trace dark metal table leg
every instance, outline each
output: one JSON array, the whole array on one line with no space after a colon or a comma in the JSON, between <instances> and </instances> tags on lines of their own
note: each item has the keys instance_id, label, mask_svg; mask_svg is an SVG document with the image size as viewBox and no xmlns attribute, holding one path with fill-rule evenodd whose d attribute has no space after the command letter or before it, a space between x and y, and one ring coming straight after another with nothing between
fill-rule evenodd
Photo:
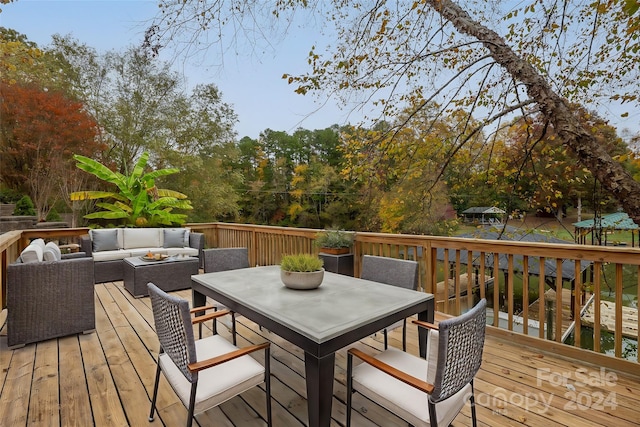
<instances>
[{"instance_id":1,"label":"dark metal table leg","mask_svg":"<svg viewBox=\"0 0 640 427\"><path fill-rule=\"evenodd\" d=\"M421 327L418 328L419 342L419 353L421 357L426 359L426 355L428 334L428 329ZM435 303L433 298L428 303L428 307L426 311L418 313L418 319L425 322L433 323L434 321Z\"/></svg>"},{"instance_id":2,"label":"dark metal table leg","mask_svg":"<svg viewBox=\"0 0 640 427\"><path fill-rule=\"evenodd\" d=\"M305 352L305 367L309 423L309 427L329 427L331 422L331 414L333 394L334 368L335 362L335 354L333 353L320 359L310 354Z\"/></svg>"}]
</instances>

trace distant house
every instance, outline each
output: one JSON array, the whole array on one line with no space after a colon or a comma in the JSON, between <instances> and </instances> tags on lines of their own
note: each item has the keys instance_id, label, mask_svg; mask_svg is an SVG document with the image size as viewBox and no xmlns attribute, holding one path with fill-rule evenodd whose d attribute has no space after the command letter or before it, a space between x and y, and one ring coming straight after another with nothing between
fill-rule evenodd
<instances>
[{"instance_id":1,"label":"distant house","mask_svg":"<svg viewBox=\"0 0 640 427\"><path fill-rule=\"evenodd\" d=\"M462 212L463 218L465 223L488 224L503 224L506 211L496 207L472 207Z\"/></svg>"}]
</instances>

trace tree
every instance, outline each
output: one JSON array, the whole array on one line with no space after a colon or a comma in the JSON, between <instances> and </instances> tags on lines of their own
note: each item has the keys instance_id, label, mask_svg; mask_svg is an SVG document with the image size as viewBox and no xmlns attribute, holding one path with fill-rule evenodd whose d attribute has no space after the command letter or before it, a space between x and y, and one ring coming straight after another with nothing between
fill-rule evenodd
<instances>
[{"instance_id":1,"label":"tree","mask_svg":"<svg viewBox=\"0 0 640 427\"><path fill-rule=\"evenodd\" d=\"M19 84L8 84L0 81L0 166L3 183L9 187L30 195L35 204L38 218L44 220L49 210L61 197L60 188L77 178L74 173L68 173L75 153L91 155L102 148L96 141L96 122L85 112L82 104L71 100L60 92L46 91L34 86L25 87Z\"/></svg>"},{"instance_id":2,"label":"tree","mask_svg":"<svg viewBox=\"0 0 640 427\"><path fill-rule=\"evenodd\" d=\"M585 104L604 97L637 104L637 91L628 82L637 80L640 49L636 33L640 17L636 1L614 0L602 2L548 2L534 0L518 9L499 11L500 6L512 3L492 3L492 8L466 11L450 0L396 1L368 3L335 1L330 3L295 1L277 2L272 14L286 22L284 14L302 8L323 12L337 27L337 44L327 56L313 46L308 59L312 69L308 74L300 76L284 75L300 94L312 92L342 93L348 98L348 91L358 91L382 110L382 117L398 117L398 111L410 108L417 112L434 100L442 99L442 113L462 108L468 113L486 117L476 131L493 124L495 131L501 127L501 121L516 112L522 115L538 114L569 150L620 203L633 219L640 223L640 184L584 129L576 115L572 103ZM204 2L161 2L162 15L147 34L147 46L157 48L182 32L195 21L196 34L188 32L189 37L198 41L198 31L205 32L212 28L218 40L226 23L244 22L264 11L259 6L233 0ZM460 139L459 146L468 141Z\"/></svg>"},{"instance_id":3,"label":"tree","mask_svg":"<svg viewBox=\"0 0 640 427\"><path fill-rule=\"evenodd\" d=\"M157 178L178 173L179 169L159 169L145 174L145 170L149 157L149 153L144 152L137 161L131 174L126 176L114 171L94 160L80 155L75 155L74 158L77 162L77 167L117 187L118 192L108 191L81 191L72 193L70 198L74 201L107 199L96 204L104 210L85 215L86 219L117 220L124 220L127 225L152 227L162 225L184 224L187 215L172 213L173 209L193 209L186 195L176 191L158 188L154 182Z\"/></svg>"},{"instance_id":4,"label":"tree","mask_svg":"<svg viewBox=\"0 0 640 427\"><path fill-rule=\"evenodd\" d=\"M553 214L559 218L566 213L568 206L582 204L582 199L590 206L597 210L606 205L606 200L593 200L593 175L579 164L574 157L568 155L566 147L562 145L554 131L545 129L544 123L533 115L527 119L521 118L513 122L506 131L507 147L502 154L504 158L503 167L496 172L503 182L512 187L509 191L520 198L528 201L530 207ZM577 109L580 121L585 129L593 135L601 146L616 159L621 160L630 153L625 143L616 134L615 130L593 112L581 111ZM629 169L627 162L623 162L625 169ZM500 188L507 190L504 184ZM516 178L509 179L510 174Z\"/></svg>"}]
</instances>

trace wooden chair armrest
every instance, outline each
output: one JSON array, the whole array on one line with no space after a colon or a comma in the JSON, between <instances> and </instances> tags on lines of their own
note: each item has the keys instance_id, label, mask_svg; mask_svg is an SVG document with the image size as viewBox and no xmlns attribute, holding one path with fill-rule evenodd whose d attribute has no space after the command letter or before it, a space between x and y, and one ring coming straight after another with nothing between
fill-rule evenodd
<instances>
[{"instance_id":1,"label":"wooden chair armrest","mask_svg":"<svg viewBox=\"0 0 640 427\"><path fill-rule=\"evenodd\" d=\"M387 364L355 348L350 348L348 353L353 355L372 366L405 383L410 386L429 394L433 393L434 386L424 381L414 377Z\"/></svg>"},{"instance_id":2,"label":"wooden chair armrest","mask_svg":"<svg viewBox=\"0 0 640 427\"><path fill-rule=\"evenodd\" d=\"M438 325L423 321L417 320L412 320L412 322L420 327L423 327L427 329L435 330L439 330L439 329Z\"/></svg>"},{"instance_id":3,"label":"wooden chair armrest","mask_svg":"<svg viewBox=\"0 0 640 427\"><path fill-rule=\"evenodd\" d=\"M230 310L220 310L215 312L192 318L192 324L195 324L200 323L220 317L221 317L230 313Z\"/></svg>"},{"instance_id":4,"label":"wooden chair armrest","mask_svg":"<svg viewBox=\"0 0 640 427\"><path fill-rule=\"evenodd\" d=\"M212 309L216 309L216 307L214 306L209 305L207 306L195 307L191 309L190 308L190 313L192 314L197 312L210 310Z\"/></svg>"},{"instance_id":5,"label":"wooden chair armrest","mask_svg":"<svg viewBox=\"0 0 640 427\"><path fill-rule=\"evenodd\" d=\"M266 342L261 344L245 347L225 354L201 361L196 362L188 365L188 369L192 372L194 372L209 368L229 361L243 356L250 353L270 347L270 342Z\"/></svg>"}]
</instances>

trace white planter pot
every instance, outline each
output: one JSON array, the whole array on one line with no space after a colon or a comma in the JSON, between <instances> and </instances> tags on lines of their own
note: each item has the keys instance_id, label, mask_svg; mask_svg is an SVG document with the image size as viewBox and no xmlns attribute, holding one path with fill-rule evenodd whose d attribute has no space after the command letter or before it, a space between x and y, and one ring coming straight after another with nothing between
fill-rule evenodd
<instances>
[{"instance_id":1,"label":"white planter pot","mask_svg":"<svg viewBox=\"0 0 640 427\"><path fill-rule=\"evenodd\" d=\"M303 290L315 289L321 285L324 275L324 269L312 272L292 272L281 270L281 280L287 288Z\"/></svg>"}]
</instances>

